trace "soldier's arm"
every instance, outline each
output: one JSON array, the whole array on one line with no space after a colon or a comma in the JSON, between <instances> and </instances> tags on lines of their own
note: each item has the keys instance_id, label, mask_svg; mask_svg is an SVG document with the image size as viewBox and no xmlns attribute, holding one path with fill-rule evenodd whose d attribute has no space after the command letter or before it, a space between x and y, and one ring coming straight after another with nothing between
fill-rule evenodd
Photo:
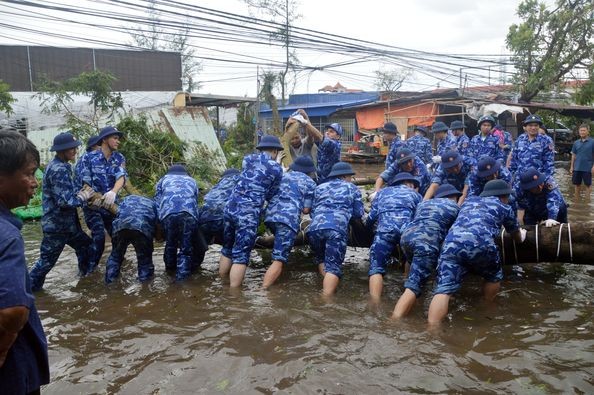
<instances>
[{"instance_id":1,"label":"soldier's arm","mask_svg":"<svg viewBox=\"0 0 594 395\"><path fill-rule=\"evenodd\" d=\"M426 192L424 198L424 200L430 200L434 195L439 186L439 184L435 182L432 182L430 186Z\"/></svg>"},{"instance_id":2,"label":"soldier's arm","mask_svg":"<svg viewBox=\"0 0 594 395\"><path fill-rule=\"evenodd\" d=\"M458 201L458 205L461 206L464 202L468 194L469 186L469 185L465 183L464 186L462 193Z\"/></svg>"}]
</instances>

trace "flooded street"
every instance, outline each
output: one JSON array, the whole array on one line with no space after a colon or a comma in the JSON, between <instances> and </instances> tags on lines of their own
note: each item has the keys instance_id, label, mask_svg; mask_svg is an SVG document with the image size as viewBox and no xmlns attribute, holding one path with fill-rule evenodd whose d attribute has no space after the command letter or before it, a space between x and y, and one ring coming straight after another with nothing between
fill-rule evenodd
<instances>
[{"instance_id":1,"label":"flooded street","mask_svg":"<svg viewBox=\"0 0 594 395\"><path fill-rule=\"evenodd\" d=\"M164 272L163 245L157 243L154 255L156 277L146 285L137 283L134 251L130 248L123 266L121 281L108 287L102 283L108 248L97 273L79 280L74 252L68 246L51 272L36 301L49 342L51 383L42 389L44 394L180 394L203 393L256 394L282 393L313 394L447 393L511 393L534 394L563 393L594 394L594 266L548 263L508 267L496 308L486 308L479 299L481 280L470 276L451 304L449 318L437 333L425 330L431 283L410 317L397 323L388 319L403 288L404 276L394 268L385 278L383 301L378 307L368 303L368 249L348 249L343 279L336 297L330 301L321 299L322 281L307 249L294 250L287 270L274 288L264 292L260 286L271 256L269 251L254 252L242 292L233 292L218 278L218 248L212 247L201 268L190 280L180 284ZM594 203L574 203L567 163L558 163L557 178L570 205L569 219L575 222L594 220ZM38 258L42 234L39 223L26 223L23 229L29 266ZM357 176L375 176L379 167L374 167Z\"/></svg>"}]
</instances>

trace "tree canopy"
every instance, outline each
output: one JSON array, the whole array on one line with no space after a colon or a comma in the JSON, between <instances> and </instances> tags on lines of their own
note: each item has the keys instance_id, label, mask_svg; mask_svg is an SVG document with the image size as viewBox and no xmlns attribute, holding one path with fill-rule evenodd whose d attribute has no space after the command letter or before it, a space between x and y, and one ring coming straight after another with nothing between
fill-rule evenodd
<instances>
[{"instance_id":1,"label":"tree canopy","mask_svg":"<svg viewBox=\"0 0 594 395\"><path fill-rule=\"evenodd\" d=\"M13 110L11 105L15 100L9 92L10 86L6 83L0 80L0 112L3 112L10 116Z\"/></svg>"}]
</instances>

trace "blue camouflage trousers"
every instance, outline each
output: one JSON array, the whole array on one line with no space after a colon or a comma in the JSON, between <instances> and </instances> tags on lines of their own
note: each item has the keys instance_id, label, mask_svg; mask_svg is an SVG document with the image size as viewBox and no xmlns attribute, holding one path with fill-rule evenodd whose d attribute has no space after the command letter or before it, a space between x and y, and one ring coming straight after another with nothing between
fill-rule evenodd
<instances>
[{"instance_id":1,"label":"blue camouflage trousers","mask_svg":"<svg viewBox=\"0 0 594 395\"><path fill-rule=\"evenodd\" d=\"M40 248L40 257L31 270L30 275L32 290L37 291L41 289L45 281L46 276L54 266L63 250L66 244L71 246L75 251L77 257L79 274L84 276L90 272L89 259L91 245L92 241L90 237L83 232L81 228L79 230L73 233L44 233L43 239Z\"/></svg>"},{"instance_id":2,"label":"blue camouflage trousers","mask_svg":"<svg viewBox=\"0 0 594 395\"><path fill-rule=\"evenodd\" d=\"M340 278L342 277L342 265L346 254L347 244L347 236L333 229L322 229L313 231L307 233L308 241L314 252L316 264L320 264L323 263L325 272L333 274Z\"/></svg>"},{"instance_id":3,"label":"blue camouflage trousers","mask_svg":"<svg viewBox=\"0 0 594 395\"><path fill-rule=\"evenodd\" d=\"M454 242L446 242L442 247L440 255L438 259L437 274L437 283L433 294L452 294L458 291L461 287L462 281L465 275L470 272L480 275L488 282L500 282L503 278L503 271L500 259L499 251L493 240L476 245L466 245L462 243Z\"/></svg>"},{"instance_id":4,"label":"blue camouflage trousers","mask_svg":"<svg viewBox=\"0 0 594 395\"><path fill-rule=\"evenodd\" d=\"M203 235L205 240L209 245L213 243L219 244L223 244L224 224L222 220L220 221L213 221L203 222L199 223L198 227L199 227Z\"/></svg>"},{"instance_id":5,"label":"blue camouflage trousers","mask_svg":"<svg viewBox=\"0 0 594 395\"><path fill-rule=\"evenodd\" d=\"M432 244L428 239L423 240L423 236L427 236L427 232L409 232L405 231L401 238L400 245L405 255L407 260L410 264L410 270L406 281L404 287L411 290L417 297L419 297L426 282L436 268L439 254L439 245L434 239Z\"/></svg>"},{"instance_id":6,"label":"blue camouflage trousers","mask_svg":"<svg viewBox=\"0 0 594 395\"><path fill-rule=\"evenodd\" d=\"M154 273L154 267L152 259L153 247L153 239L147 237L141 232L137 230L127 229L123 229L113 234L112 241L112 251L107 261L105 277L105 283L110 284L119 277L121 265L124 259L126 251L129 245L132 244L136 252L138 272L138 280L142 282L150 279Z\"/></svg>"},{"instance_id":7,"label":"blue camouflage trousers","mask_svg":"<svg viewBox=\"0 0 594 395\"><path fill-rule=\"evenodd\" d=\"M231 259L234 264L248 264L250 259L250 254L255 244L259 222L259 212L247 212L239 216L233 216L225 213L224 222L224 234L223 247L220 253L224 256Z\"/></svg>"},{"instance_id":8,"label":"blue camouflage trousers","mask_svg":"<svg viewBox=\"0 0 594 395\"><path fill-rule=\"evenodd\" d=\"M400 232L397 228L392 231L388 233L380 232L376 232L373 242L370 248L370 265L368 275L371 276L377 274L385 275L387 265L393 252L400 241Z\"/></svg>"},{"instance_id":9,"label":"blue camouflage trousers","mask_svg":"<svg viewBox=\"0 0 594 395\"><path fill-rule=\"evenodd\" d=\"M166 241L163 258L165 265L167 271L176 271L176 280L182 280L188 277L195 268L193 264L193 240L195 228L197 227L197 221L191 214L184 212L171 214L165 217L162 222Z\"/></svg>"},{"instance_id":10,"label":"blue camouflage trousers","mask_svg":"<svg viewBox=\"0 0 594 395\"><path fill-rule=\"evenodd\" d=\"M85 221L91 233L92 243L92 248L90 254L89 273L94 271L103 255L105 243L105 229L111 237L112 230L112 226L114 215L102 208L94 210L84 206L83 210Z\"/></svg>"},{"instance_id":11,"label":"blue camouflage trousers","mask_svg":"<svg viewBox=\"0 0 594 395\"><path fill-rule=\"evenodd\" d=\"M290 253L294 244L298 232L296 232L284 223L276 222L267 222L266 225L274 234L274 244L272 254L272 261L279 261L286 265Z\"/></svg>"}]
</instances>

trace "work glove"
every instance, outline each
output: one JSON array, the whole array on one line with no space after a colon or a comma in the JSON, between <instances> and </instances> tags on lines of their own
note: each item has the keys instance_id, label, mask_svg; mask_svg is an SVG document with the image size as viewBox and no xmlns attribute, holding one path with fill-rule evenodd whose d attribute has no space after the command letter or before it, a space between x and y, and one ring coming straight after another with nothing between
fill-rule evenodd
<instances>
[{"instance_id":1,"label":"work glove","mask_svg":"<svg viewBox=\"0 0 594 395\"><path fill-rule=\"evenodd\" d=\"M77 194L77 198L83 202L85 202L92 196L94 192L92 189L88 188L83 188L85 189L81 189Z\"/></svg>"},{"instance_id":2,"label":"work glove","mask_svg":"<svg viewBox=\"0 0 594 395\"><path fill-rule=\"evenodd\" d=\"M375 198L377 194L377 191L375 191L369 195L368 198L369 202L372 202Z\"/></svg>"},{"instance_id":3,"label":"work glove","mask_svg":"<svg viewBox=\"0 0 594 395\"><path fill-rule=\"evenodd\" d=\"M297 114L290 117L298 121L300 124L305 125L309 123L301 114Z\"/></svg>"},{"instance_id":4,"label":"work glove","mask_svg":"<svg viewBox=\"0 0 594 395\"><path fill-rule=\"evenodd\" d=\"M437 155L433 156L432 159L433 163L437 164L441 163L441 156Z\"/></svg>"},{"instance_id":5,"label":"work glove","mask_svg":"<svg viewBox=\"0 0 594 395\"><path fill-rule=\"evenodd\" d=\"M545 227L549 228L553 226L558 226L560 223L558 221L551 219L546 219L548 220L544 221Z\"/></svg>"},{"instance_id":6,"label":"work glove","mask_svg":"<svg viewBox=\"0 0 594 395\"><path fill-rule=\"evenodd\" d=\"M109 191L103 195L103 201L106 205L110 205L114 203L117 195L116 194L115 192L110 190L111 191Z\"/></svg>"},{"instance_id":7,"label":"work glove","mask_svg":"<svg viewBox=\"0 0 594 395\"><path fill-rule=\"evenodd\" d=\"M526 239L527 234L527 230L522 228L519 229L521 238L521 243L523 243Z\"/></svg>"}]
</instances>

